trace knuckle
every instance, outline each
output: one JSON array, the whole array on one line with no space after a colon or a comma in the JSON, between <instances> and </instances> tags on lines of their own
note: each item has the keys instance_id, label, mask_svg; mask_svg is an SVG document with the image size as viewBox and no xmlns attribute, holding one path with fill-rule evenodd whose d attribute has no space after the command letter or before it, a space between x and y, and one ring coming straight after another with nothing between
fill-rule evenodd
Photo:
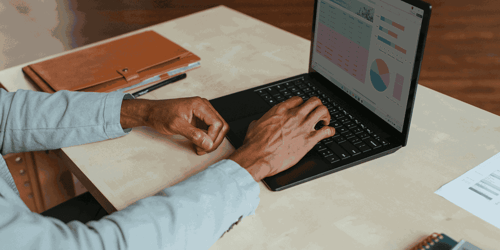
<instances>
[{"instance_id":1,"label":"knuckle","mask_svg":"<svg viewBox=\"0 0 500 250\"><path fill-rule=\"evenodd\" d=\"M193 97L194 102L197 103L203 103L203 99L201 97L197 96L195 97Z\"/></svg>"},{"instance_id":2,"label":"knuckle","mask_svg":"<svg viewBox=\"0 0 500 250\"><path fill-rule=\"evenodd\" d=\"M286 108L283 104L282 106L282 103L281 103L277 105L277 111L278 113L282 113L286 112L287 109Z\"/></svg>"},{"instance_id":3,"label":"knuckle","mask_svg":"<svg viewBox=\"0 0 500 250\"><path fill-rule=\"evenodd\" d=\"M224 125L222 121L218 120L216 120L213 124L214 127L219 128L223 128Z\"/></svg>"},{"instance_id":4,"label":"knuckle","mask_svg":"<svg viewBox=\"0 0 500 250\"><path fill-rule=\"evenodd\" d=\"M225 121L222 129L222 130L224 133L228 132L230 128L230 127Z\"/></svg>"},{"instance_id":5,"label":"knuckle","mask_svg":"<svg viewBox=\"0 0 500 250\"><path fill-rule=\"evenodd\" d=\"M201 133L196 130L192 130L189 132L189 136L194 140L200 140L202 136Z\"/></svg>"}]
</instances>

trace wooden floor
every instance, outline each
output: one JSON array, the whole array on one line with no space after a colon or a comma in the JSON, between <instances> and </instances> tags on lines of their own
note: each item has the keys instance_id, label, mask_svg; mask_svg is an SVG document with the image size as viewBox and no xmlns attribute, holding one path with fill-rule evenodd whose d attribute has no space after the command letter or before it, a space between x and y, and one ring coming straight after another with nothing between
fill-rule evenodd
<instances>
[{"instance_id":1,"label":"wooden floor","mask_svg":"<svg viewBox=\"0 0 500 250\"><path fill-rule=\"evenodd\" d=\"M429 31L419 83L430 88L500 116L500 86L499 82L500 76L500 17L500 3L496 0L427 0L433 7ZM193 0L69 0L69 7L77 18L72 34L74 46L79 46L180 17L219 5L224 5L307 39L311 38L313 7L314 0L237 0L233 1Z\"/></svg>"}]
</instances>

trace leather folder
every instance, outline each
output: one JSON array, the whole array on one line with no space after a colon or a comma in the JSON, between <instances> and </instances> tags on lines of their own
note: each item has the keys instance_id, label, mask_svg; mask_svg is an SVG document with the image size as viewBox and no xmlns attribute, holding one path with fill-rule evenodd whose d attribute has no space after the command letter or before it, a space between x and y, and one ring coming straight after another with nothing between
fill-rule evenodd
<instances>
[{"instance_id":1,"label":"leather folder","mask_svg":"<svg viewBox=\"0 0 500 250\"><path fill-rule=\"evenodd\" d=\"M23 71L41 90L51 93L62 90L96 92L110 92L114 91L129 92L135 92L200 66L200 58L191 52L153 31L144 32L80 50L24 67Z\"/></svg>"}]
</instances>

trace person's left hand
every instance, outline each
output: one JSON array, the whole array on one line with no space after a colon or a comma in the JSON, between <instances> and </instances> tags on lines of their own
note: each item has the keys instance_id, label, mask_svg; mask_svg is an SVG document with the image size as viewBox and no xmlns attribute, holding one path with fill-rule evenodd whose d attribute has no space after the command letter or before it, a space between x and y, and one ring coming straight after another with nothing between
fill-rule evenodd
<instances>
[{"instance_id":1,"label":"person's left hand","mask_svg":"<svg viewBox=\"0 0 500 250\"><path fill-rule=\"evenodd\" d=\"M166 135L180 135L184 136L195 144L196 151L200 155L214 151L222 142L229 129L229 125L225 121L213 107L207 99L198 97L185 98L164 100L124 100L122 106L122 117L126 119L123 111L124 107L135 102L140 105L137 101L147 101L146 106L142 108L146 113L143 117L145 125L153 128L159 132ZM122 127L125 128L122 122Z\"/></svg>"}]
</instances>

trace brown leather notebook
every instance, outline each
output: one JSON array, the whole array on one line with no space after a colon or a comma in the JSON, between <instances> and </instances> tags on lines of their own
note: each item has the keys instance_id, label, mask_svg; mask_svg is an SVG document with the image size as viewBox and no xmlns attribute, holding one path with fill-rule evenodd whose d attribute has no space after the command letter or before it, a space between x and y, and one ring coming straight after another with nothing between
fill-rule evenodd
<instances>
[{"instance_id":1,"label":"brown leather notebook","mask_svg":"<svg viewBox=\"0 0 500 250\"><path fill-rule=\"evenodd\" d=\"M43 91L51 93L61 90L98 92L109 92L118 90L122 92L135 92L200 66L200 58L194 54L153 31L144 32L81 50L27 66L23 68L23 72Z\"/></svg>"}]
</instances>

